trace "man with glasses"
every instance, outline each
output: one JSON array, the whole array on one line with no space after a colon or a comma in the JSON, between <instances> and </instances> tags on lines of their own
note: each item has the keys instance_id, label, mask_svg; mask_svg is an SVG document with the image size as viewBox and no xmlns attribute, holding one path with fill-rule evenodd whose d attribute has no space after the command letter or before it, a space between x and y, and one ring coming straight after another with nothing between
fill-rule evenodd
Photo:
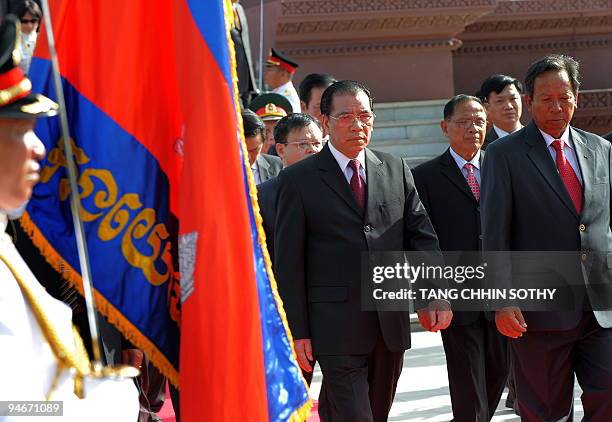
<instances>
[{"instance_id":1,"label":"man with glasses","mask_svg":"<svg viewBox=\"0 0 612 422\"><path fill-rule=\"evenodd\" d=\"M361 267L362 253L381 251L435 251L439 257L438 241L425 210L419 200L409 167L401 158L368 149L375 117L373 112L370 91L363 85L354 81L338 81L326 89L321 100L322 123L331 138L319 153L283 170L278 177L280 186L275 232L275 273L294 341L298 362L303 370L311 372L314 359L318 359L323 375L319 412L325 422L346 421L386 421L392 404L397 383L402 367L404 351L410 347L410 320L408 311L386 312L362 310L361 293ZM447 302L436 301L419 308L419 317L426 330L437 331L450 325L452 313Z\"/></svg>"},{"instance_id":2,"label":"man with glasses","mask_svg":"<svg viewBox=\"0 0 612 422\"><path fill-rule=\"evenodd\" d=\"M481 101L475 97L461 94L454 97L446 104L441 127L450 144L449 148L441 155L415 168L413 172L419 196L428 213L439 240L442 251L462 251L446 255L445 265L480 266L481 235L480 224L480 199L481 169L484 153L481 149L486 133L487 115ZM477 304L466 303L461 311L455 310L451 326L442 332L442 337L446 358L454 421L488 422L494 414L503 391L507 376L507 341L498 332L494 323L485 317L484 309ZM482 287L474 280L455 286L475 289Z\"/></svg>"},{"instance_id":3,"label":"man with glasses","mask_svg":"<svg viewBox=\"0 0 612 422\"><path fill-rule=\"evenodd\" d=\"M282 161L284 169L320 151L322 147L322 130L319 123L307 114L295 113L281 119L277 124L274 130L274 136L276 143L276 151ZM274 260L274 226L277 210L276 205L279 189L279 178L275 177L258 186L258 201L266 235L266 242L271 259Z\"/></svg>"}]
</instances>

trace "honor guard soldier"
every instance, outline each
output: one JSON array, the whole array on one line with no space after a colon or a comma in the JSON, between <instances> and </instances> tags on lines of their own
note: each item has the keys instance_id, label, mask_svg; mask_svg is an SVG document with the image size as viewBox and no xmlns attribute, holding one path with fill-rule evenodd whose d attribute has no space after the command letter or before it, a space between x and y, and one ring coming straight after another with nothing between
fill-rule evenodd
<instances>
[{"instance_id":1,"label":"honor guard soldier","mask_svg":"<svg viewBox=\"0 0 612 422\"><path fill-rule=\"evenodd\" d=\"M62 420L79 421L107 420L111 406L113 420L128 421L136 420L138 413L138 391L131 380L115 380L100 378L98 369L92 367L80 336L72 324L70 307L50 296L32 273L6 233L7 212L18 208L30 198L33 187L39 180L40 161L44 157L45 148L33 131L37 118L57 115L58 105L42 95L31 92L32 85L18 66L21 58L18 41L19 23L15 16L7 15L0 25L0 375L0 397L5 401L27 401L31 413L43 408L64 415ZM58 400L53 403L35 403L46 400ZM52 405L63 401L62 409ZM14 420L11 415L5 415L7 421Z\"/></svg>"},{"instance_id":2,"label":"honor guard soldier","mask_svg":"<svg viewBox=\"0 0 612 422\"><path fill-rule=\"evenodd\" d=\"M274 128L279 120L295 111L287 98L280 94L271 92L269 93L263 93L256 97L249 105L249 109L255 112L263 121L265 125L265 137L262 149L265 153L272 155L276 155L274 133Z\"/></svg>"},{"instance_id":3,"label":"honor guard soldier","mask_svg":"<svg viewBox=\"0 0 612 422\"><path fill-rule=\"evenodd\" d=\"M271 52L266 61L265 66L264 80L266 84L272 92L280 94L286 97L291 103L293 112L301 112L300 99L292 81L294 75L299 65L272 48Z\"/></svg>"}]
</instances>

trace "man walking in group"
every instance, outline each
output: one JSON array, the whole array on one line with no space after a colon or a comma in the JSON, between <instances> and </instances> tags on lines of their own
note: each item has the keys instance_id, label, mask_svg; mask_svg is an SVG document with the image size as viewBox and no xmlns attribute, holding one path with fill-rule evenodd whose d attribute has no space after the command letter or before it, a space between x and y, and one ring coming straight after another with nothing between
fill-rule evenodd
<instances>
[{"instance_id":1,"label":"man walking in group","mask_svg":"<svg viewBox=\"0 0 612 422\"><path fill-rule=\"evenodd\" d=\"M411 173L403 159L368 149L375 117L369 90L357 81L339 81L326 88L321 101L322 124L331 137L321 152L283 170L279 176L280 188L275 233L275 272L291 330L299 364L305 371L312 371L312 361L316 356L323 374L319 412L325 422L346 421L386 422L403 362L403 352L410 347L410 321L408 312L362 311L361 294L361 261L363 252L390 251L439 251L438 241L425 210L418 197ZM452 314L448 302L435 301L418 311L421 322L428 330L437 331L450 325Z\"/></svg>"},{"instance_id":2,"label":"man walking in group","mask_svg":"<svg viewBox=\"0 0 612 422\"><path fill-rule=\"evenodd\" d=\"M523 421L551 421L572 420L574 374L584 392L581 397L586 421L612 421L612 313L610 303L612 296L611 266L612 236L610 225L612 149L610 143L596 135L571 127L570 123L577 105L579 82L578 63L569 56L549 55L532 64L526 75L526 102L533 119L528 126L490 145L483 166L482 198L483 246L484 251L544 251L557 258L553 263L529 252L531 260L528 273L508 259L500 259L490 276L499 287L510 287L519 280L533 287L546 283L560 288L561 292L575 292L564 299L572 299L571 307L540 312L525 312L519 302L496 308L496 324L499 331L510 338L520 414Z\"/></svg>"},{"instance_id":3,"label":"man walking in group","mask_svg":"<svg viewBox=\"0 0 612 422\"><path fill-rule=\"evenodd\" d=\"M444 118L441 123L442 130L451 145L442 155L418 166L413 172L419 196L428 213L439 240L442 251L456 251L446 256L446 265L475 266L480 264L479 253L481 246L480 211L480 194L481 174L484 151L480 150L486 133L487 115L481 101L475 97L461 94L452 98L444 107ZM454 422L489 422L494 414L503 391L507 376L507 343L505 337L498 333L494 323L485 317L484 307L468 303L463 311L455 310L452 325L441 333L445 351ZM454 287L473 289L481 288L474 279Z\"/></svg>"}]
</instances>

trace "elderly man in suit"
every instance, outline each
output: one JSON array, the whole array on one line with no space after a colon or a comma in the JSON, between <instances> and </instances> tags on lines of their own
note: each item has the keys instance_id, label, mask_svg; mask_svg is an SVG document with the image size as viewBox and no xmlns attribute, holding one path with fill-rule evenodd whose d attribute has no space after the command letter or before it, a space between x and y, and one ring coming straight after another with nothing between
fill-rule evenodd
<instances>
[{"instance_id":1,"label":"elderly man in suit","mask_svg":"<svg viewBox=\"0 0 612 422\"><path fill-rule=\"evenodd\" d=\"M402 366L404 352L410 345L410 325L408 311L388 312L363 310L361 300L362 252L412 250L439 251L438 241L425 210L418 197L410 170L403 159L368 149L374 121L371 96L367 88L356 81L338 81L325 90L321 102L322 123L330 135L330 140L321 152L287 168L279 175L280 187L275 233L275 271L293 337L299 365L306 371L312 371L311 361L316 357L323 373L319 412L325 422L344 421L386 421ZM437 331L448 326L452 318L449 303L434 301L418 308L422 324L429 330Z\"/></svg>"},{"instance_id":2,"label":"elderly man in suit","mask_svg":"<svg viewBox=\"0 0 612 422\"><path fill-rule=\"evenodd\" d=\"M533 255L529 266L517 265L516 254L498 253L491 276L499 287L510 287L522 281L535 288L545 283L559 287L561 292L574 292L563 297L573 300L559 309L555 308L540 312L525 311L526 302L506 303L496 307L496 324L500 333L510 337L519 409L523 421L549 421L572 420L574 374L581 386L585 420L612 421L612 313L609 308L612 295L611 268L612 234L610 224L612 149L610 143L596 135L571 127L570 123L577 104L579 83L578 62L567 56L549 55L532 64L526 75L526 103L534 119L528 126L492 144L488 149L483 168L482 198L483 248L487 251L547 251L551 257L559 257L553 262Z\"/></svg>"},{"instance_id":3,"label":"elderly man in suit","mask_svg":"<svg viewBox=\"0 0 612 422\"><path fill-rule=\"evenodd\" d=\"M492 142L522 128L520 120L522 115L522 98L523 88L521 82L514 78L506 75L494 74L485 79L476 95L483 101L487 114L488 120L492 125L490 129L487 133L482 147L483 151Z\"/></svg>"},{"instance_id":4,"label":"elderly man in suit","mask_svg":"<svg viewBox=\"0 0 612 422\"><path fill-rule=\"evenodd\" d=\"M448 256L446 264L475 266L479 264L478 252L481 248L480 211L479 207L482 162L485 153L481 149L487 126L487 115L481 101L475 97L461 94L452 98L444 107L444 118L441 123L442 130L451 145L443 154L415 168L413 173L419 196L429 215L443 251L461 251ZM474 306L472 310L455 311L451 327L441 332L446 358L454 422L488 422L494 415L507 378L507 343L504 337L496 331L495 324L485 317L484 307L479 310ZM480 288L472 282L465 284L465 288Z\"/></svg>"},{"instance_id":5,"label":"elderly man in suit","mask_svg":"<svg viewBox=\"0 0 612 422\"><path fill-rule=\"evenodd\" d=\"M265 125L259 116L250 110L244 110L242 113L243 126L249 161L254 178L257 185L276 176L282 168L282 163L279 158L266 154L261 153L264 143Z\"/></svg>"}]
</instances>

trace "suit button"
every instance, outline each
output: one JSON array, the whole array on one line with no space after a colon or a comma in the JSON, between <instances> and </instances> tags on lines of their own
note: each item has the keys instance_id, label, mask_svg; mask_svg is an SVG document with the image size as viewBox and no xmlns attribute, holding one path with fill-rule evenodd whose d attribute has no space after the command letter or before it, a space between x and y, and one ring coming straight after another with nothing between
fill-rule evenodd
<instances>
[{"instance_id":1,"label":"suit button","mask_svg":"<svg viewBox=\"0 0 612 422\"><path fill-rule=\"evenodd\" d=\"M587 260L588 256L586 253L582 253L584 254L581 254L581 259L584 263Z\"/></svg>"},{"instance_id":2,"label":"suit button","mask_svg":"<svg viewBox=\"0 0 612 422\"><path fill-rule=\"evenodd\" d=\"M586 226L584 224L580 224L579 226L579 230L582 232L586 231Z\"/></svg>"},{"instance_id":3,"label":"suit button","mask_svg":"<svg viewBox=\"0 0 612 422\"><path fill-rule=\"evenodd\" d=\"M364 232L368 233L369 232L373 230L373 227L369 224L368 224L364 226Z\"/></svg>"}]
</instances>

